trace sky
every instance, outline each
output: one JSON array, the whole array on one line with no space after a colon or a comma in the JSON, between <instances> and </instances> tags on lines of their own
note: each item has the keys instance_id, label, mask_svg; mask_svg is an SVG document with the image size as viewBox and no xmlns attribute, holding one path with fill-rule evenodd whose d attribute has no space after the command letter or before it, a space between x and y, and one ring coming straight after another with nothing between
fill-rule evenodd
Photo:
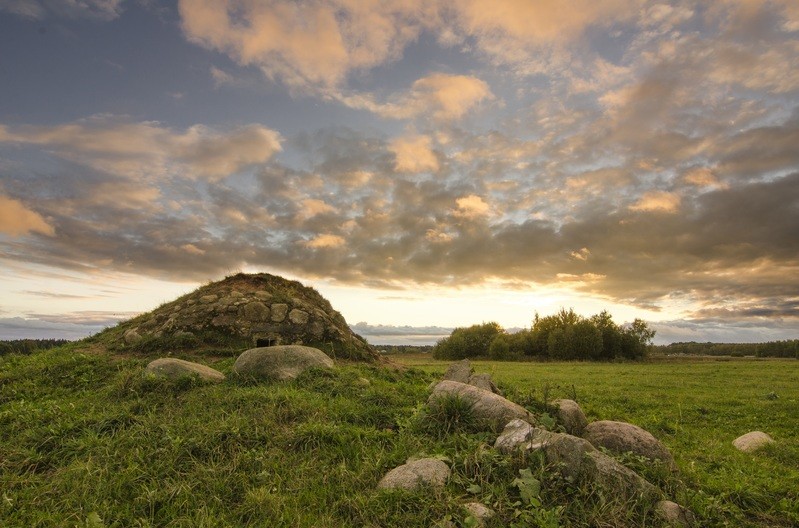
<instances>
[{"instance_id":1,"label":"sky","mask_svg":"<svg viewBox=\"0 0 799 528\"><path fill-rule=\"evenodd\" d=\"M534 317L570 307L585 317L608 309L618 324L644 318L657 331L656 342L693 341L748 342L799 338L799 2L790 0L291 0L0 0L0 340L30 337L80 338L236 272L270 272L316 287L372 343L430 343L457 327L495 320L507 328L529 327Z\"/></svg>"}]
</instances>

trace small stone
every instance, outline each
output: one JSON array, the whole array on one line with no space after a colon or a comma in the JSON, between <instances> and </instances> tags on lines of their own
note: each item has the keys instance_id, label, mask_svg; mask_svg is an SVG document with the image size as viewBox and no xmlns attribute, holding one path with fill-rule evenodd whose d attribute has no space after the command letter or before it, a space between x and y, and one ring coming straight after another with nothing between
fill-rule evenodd
<instances>
[{"instance_id":1,"label":"small stone","mask_svg":"<svg viewBox=\"0 0 799 528\"><path fill-rule=\"evenodd\" d=\"M753 431L739 437L733 441L733 446L740 451L750 453L758 450L766 446L776 442L767 434L760 431Z\"/></svg>"},{"instance_id":2,"label":"small stone","mask_svg":"<svg viewBox=\"0 0 799 528\"><path fill-rule=\"evenodd\" d=\"M126 344L131 345L136 343L142 339L142 336L138 333L137 329L129 329L124 333L123 338Z\"/></svg>"},{"instance_id":3,"label":"small stone","mask_svg":"<svg viewBox=\"0 0 799 528\"><path fill-rule=\"evenodd\" d=\"M272 299L273 295L266 291L259 290L261 291L255 291L253 295L260 300L267 300Z\"/></svg>"},{"instance_id":4,"label":"small stone","mask_svg":"<svg viewBox=\"0 0 799 528\"><path fill-rule=\"evenodd\" d=\"M323 337L324 333L324 325L319 321L315 320L310 323L308 327L308 332L315 338L319 339Z\"/></svg>"},{"instance_id":5,"label":"small stone","mask_svg":"<svg viewBox=\"0 0 799 528\"><path fill-rule=\"evenodd\" d=\"M433 458L425 458L408 462L390 471L382 478L378 484L378 489L402 489L413 490L424 486L443 487L450 475L450 468L443 461Z\"/></svg>"},{"instance_id":6,"label":"small stone","mask_svg":"<svg viewBox=\"0 0 799 528\"><path fill-rule=\"evenodd\" d=\"M244 297L244 293L243 295L241 292L233 290L229 293L229 297L236 299L240 299L240 298Z\"/></svg>"},{"instance_id":7,"label":"small stone","mask_svg":"<svg viewBox=\"0 0 799 528\"><path fill-rule=\"evenodd\" d=\"M280 322L284 321L288 312L288 305L281 303L271 304L271 320L274 322Z\"/></svg>"},{"instance_id":8,"label":"small stone","mask_svg":"<svg viewBox=\"0 0 799 528\"><path fill-rule=\"evenodd\" d=\"M485 526L487 521L495 516L495 512L481 503L477 502L471 502L463 505L468 515L472 516L477 522L479 526Z\"/></svg>"},{"instance_id":9,"label":"small stone","mask_svg":"<svg viewBox=\"0 0 799 528\"><path fill-rule=\"evenodd\" d=\"M214 294L208 294L210 295L205 295L200 297L200 302L204 304L209 304L217 301L218 300L218 296Z\"/></svg>"},{"instance_id":10,"label":"small stone","mask_svg":"<svg viewBox=\"0 0 799 528\"><path fill-rule=\"evenodd\" d=\"M568 399L559 399L552 402L552 405L557 408L557 415L559 420L563 425L567 433L577 436L582 436L588 423L586 416L580 407L575 401Z\"/></svg>"},{"instance_id":11,"label":"small stone","mask_svg":"<svg viewBox=\"0 0 799 528\"><path fill-rule=\"evenodd\" d=\"M654 510L656 515L670 526L684 528L689 528L695 525L695 518L691 511L674 502L666 500L661 500L655 504Z\"/></svg>"},{"instance_id":12,"label":"small stone","mask_svg":"<svg viewBox=\"0 0 799 528\"><path fill-rule=\"evenodd\" d=\"M270 310L265 304L259 301L254 301L245 305L242 310L243 316L248 321L258 322L268 320L270 315Z\"/></svg>"},{"instance_id":13,"label":"small stone","mask_svg":"<svg viewBox=\"0 0 799 528\"><path fill-rule=\"evenodd\" d=\"M451 364L447 369L443 377L444 380L455 381L461 383L468 384L473 372L473 369L469 360L464 358L463 360Z\"/></svg>"},{"instance_id":14,"label":"small stone","mask_svg":"<svg viewBox=\"0 0 799 528\"><path fill-rule=\"evenodd\" d=\"M297 309L293 309L289 312L288 316L291 323L299 325L303 325L307 323L309 319L309 314L302 310Z\"/></svg>"}]
</instances>

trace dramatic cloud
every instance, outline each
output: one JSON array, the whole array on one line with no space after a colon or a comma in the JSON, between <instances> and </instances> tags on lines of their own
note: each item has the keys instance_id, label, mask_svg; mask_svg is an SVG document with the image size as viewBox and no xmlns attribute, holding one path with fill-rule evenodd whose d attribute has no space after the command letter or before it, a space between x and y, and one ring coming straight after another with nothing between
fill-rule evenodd
<instances>
[{"instance_id":1,"label":"dramatic cloud","mask_svg":"<svg viewBox=\"0 0 799 528\"><path fill-rule=\"evenodd\" d=\"M53 149L60 156L96 169L125 177L150 180L167 175L177 169L182 176L217 181L250 166L266 162L281 149L281 136L275 131L256 124L238 127L229 131L220 131L201 125L192 126L180 133L155 122L133 122L122 116L98 115L67 124L51 126L0 127L0 143L31 144Z\"/></svg>"},{"instance_id":2,"label":"dramatic cloud","mask_svg":"<svg viewBox=\"0 0 799 528\"><path fill-rule=\"evenodd\" d=\"M440 122L446 122L460 119L482 101L490 100L495 98L488 85L482 80L470 76L435 73L414 82L409 93L396 94L389 98L389 102L381 103L375 102L373 97L367 94L361 94L353 96L336 95L335 97L348 106L358 109L366 109L382 117L397 119L408 119L424 117Z\"/></svg>"},{"instance_id":3,"label":"dramatic cloud","mask_svg":"<svg viewBox=\"0 0 799 528\"><path fill-rule=\"evenodd\" d=\"M339 1L325 2L294 2L275 0L265 2L196 0L180 0L179 7L186 37L200 45L226 53L242 65L259 67L267 77L279 79L290 86L335 86L341 84L351 71L370 68L399 58L405 46L418 36L423 3L408 2L399 0L379 3Z\"/></svg>"},{"instance_id":4,"label":"dramatic cloud","mask_svg":"<svg viewBox=\"0 0 799 528\"><path fill-rule=\"evenodd\" d=\"M180 0L160 42L180 44L179 62L158 62L163 72L177 67L174 82L151 93L130 67L140 63L108 53L127 67L90 85L115 88L98 102L70 99L70 94L92 92L81 84L52 88L50 98L69 110L51 117L37 110L48 101L37 91L27 109L0 115L0 233L0 261L16 266L47 266L77 274L111 270L173 280L207 280L237 269L266 269L368 288L407 290L423 287L463 289L497 283L509 288L554 289L671 318L683 317L697 326L669 325L675 335L703 326L742 332L747 320L775 329L795 320L799 293L799 148L799 6L792 0L575 1L465 0L356 2L348 0ZM27 35L46 16L75 17L44 0L6 2L3 8ZM126 16L133 3L88 1L67 3L106 20ZM27 61L8 70L32 84L12 87L20 95L37 87ZM86 49L64 45L82 58Z\"/></svg>"}]
</instances>

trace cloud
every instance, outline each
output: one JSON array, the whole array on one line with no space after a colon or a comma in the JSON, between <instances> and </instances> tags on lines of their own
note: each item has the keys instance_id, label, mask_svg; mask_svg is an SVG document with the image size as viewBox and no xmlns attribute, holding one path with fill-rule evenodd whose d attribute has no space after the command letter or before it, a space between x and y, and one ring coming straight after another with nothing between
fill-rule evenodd
<instances>
[{"instance_id":1,"label":"cloud","mask_svg":"<svg viewBox=\"0 0 799 528\"><path fill-rule=\"evenodd\" d=\"M415 81L408 93L396 94L388 98L387 102L376 102L373 95L368 94L348 95L336 94L332 96L351 108L368 110L382 117L396 119L409 119L424 117L439 122L455 121L461 119L481 102L493 100L494 96L487 83L473 76L434 73Z\"/></svg>"},{"instance_id":2,"label":"cloud","mask_svg":"<svg viewBox=\"0 0 799 528\"><path fill-rule=\"evenodd\" d=\"M328 87L340 85L352 71L367 69L399 58L405 46L418 37L423 3L394 1L375 3L341 1L321 2L295 2L276 0L261 2L238 0L219 2L204 0L180 0L179 7L184 34L192 42L227 54L241 65L259 67L268 78L277 79L293 87L321 86Z\"/></svg>"},{"instance_id":3,"label":"cloud","mask_svg":"<svg viewBox=\"0 0 799 528\"><path fill-rule=\"evenodd\" d=\"M38 213L28 208L21 202L15 199L0 195L0 232L14 237L28 234L33 232L49 236L55 236L55 229Z\"/></svg>"},{"instance_id":4,"label":"cloud","mask_svg":"<svg viewBox=\"0 0 799 528\"><path fill-rule=\"evenodd\" d=\"M471 219L488 216L490 209L489 204L484 201L482 197L475 195L469 195L467 196L461 197L456 200L457 209L454 211L455 216Z\"/></svg>"},{"instance_id":5,"label":"cloud","mask_svg":"<svg viewBox=\"0 0 799 528\"><path fill-rule=\"evenodd\" d=\"M314 249L335 248L340 247L346 244L346 240L341 236L329 234L321 234L306 242L304 245L309 248Z\"/></svg>"},{"instance_id":6,"label":"cloud","mask_svg":"<svg viewBox=\"0 0 799 528\"><path fill-rule=\"evenodd\" d=\"M67 124L47 126L0 127L0 142L25 145L36 145L52 149L61 157L106 172L130 178L152 180L176 173L184 177L217 181L248 167L264 163L281 150L281 136L275 131L257 124L243 125L227 131L221 131L202 125L195 125L181 132L162 126L156 122L133 122L125 116L97 115Z\"/></svg>"},{"instance_id":7,"label":"cloud","mask_svg":"<svg viewBox=\"0 0 799 528\"><path fill-rule=\"evenodd\" d=\"M674 193L665 191L651 191L644 194L637 202L630 206L630 209L634 211L651 212L676 213L679 208L681 200L680 196Z\"/></svg>"},{"instance_id":8,"label":"cloud","mask_svg":"<svg viewBox=\"0 0 799 528\"><path fill-rule=\"evenodd\" d=\"M121 15L123 0L73 0L69 1L57 0L6 0L0 5L0 9L28 18L41 19L49 15L59 16L69 18L86 18L107 21L115 19Z\"/></svg>"},{"instance_id":9,"label":"cloud","mask_svg":"<svg viewBox=\"0 0 799 528\"><path fill-rule=\"evenodd\" d=\"M396 137L391 143L389 149L395 154L395 161L394 168L397 172L408 173L437 172L440 166L438 157L432 148L432 138L424 135Z\"/></svg>"}]
</instances>

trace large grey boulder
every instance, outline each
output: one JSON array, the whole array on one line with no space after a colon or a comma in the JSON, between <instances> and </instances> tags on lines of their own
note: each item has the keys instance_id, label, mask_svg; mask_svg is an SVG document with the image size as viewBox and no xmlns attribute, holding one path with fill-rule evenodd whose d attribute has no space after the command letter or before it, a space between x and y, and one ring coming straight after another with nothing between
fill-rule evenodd
<instances>
[{"instance_id":1,"label":"large grey boulder","mask_svg":"<svg viewBox=\"0 0 799 528\"><path fill-rule=\"evenodd\" d=\"M735 439L733 442L733 446L740 451L750 453L762 448L774 442L774 440L767 434L760 431L753 431Z\"/></svg>"},{"instance_id":2,"label":"large grey boulder","mask_svg":"<svg viewBox=\"0 0 799 528\"><path fill-rule=\"evenodd\" d=\"M566 434L556 433L533 427L520 420L513 420L505 428L494 444L502 453L511 453L516 450L531 451L543 451L548 462L557 468L565 478L588 480L626 499L634 499L644 496L655 498L658 494L657 488L633 471L627 468L614 459L598 450L585 439Z\"/></svg>"},{"instance_id":3,"label":"large grey boulder","mask_svg":"<svg viewBox=\"0 0 799 528\"><path fill-rule=\"evenodd\" d=\"M402 489L413 490L424 486L443 487L450 475L450 469L447 464L440 460L435 458L424 458L422 459L410 461L390 471L382 478L378 484L378 489Z\"/></svg>"},{"instance_id":4,"label":"large grey boulder","mask_svg":"<svg viewBox=\"0 0 799 528\"><path fill-rule=\"evenodd\" d=\"M583 437L596 447L603 447L614 453L619 454L630 452L657 461L661 461L670 466L674 465L673 457L666 447L650 433L639 427L629 423L612 421L597 421L589 424L585 429Z\"/></svg>"},{"instance_id":5,"label":"large grey boulder","mask_svg":"<svg viewBox=\"0 0 799 528\"><path fill-rule=\"evenodd\" d=\"M250 349L242 353L234 363L233 372L240 376L250 377L260 379L287 380L296 378L304 371L312 367L329 368L334 368L334 361L320 350L315 348L297 345L282 345L284 346L262 347Z\"/></svg>"},{"instance_id":6,"label":"large grey boulder","mask_svg":"<svg viewBox=\"0 0 799 528\"><path fill-rule=\"evenodd\" d=\"M567 433L576 436L582 436L585 429L588 424L587 418L581 408L574 400L566 399L557 399L550 404L557 409L557 417L559 421L563 426Z\"/></svg>"},{"instance_id":7,"label":"large grey boulder","mask_svg":"<svg viewBox=\"0 0 799 528\"><path fill-rule=\"evenodd\" d=\"M533 415L523 407L510 401L503 397L486 390L467 384L455 381L446 380L438 383L434 388L428 400L428 405L434 406L438 400L452 396L458 397L470 404L475 418L485 423L495 431L501 431L507 423L514 419L520 419L531 423L535 421Z\"/></svg>"},{"instance_id":8,"label":"large grey boulder","mask_svg":"<svg viewBox=\"0 0 799 528\"><path fill-rule=\"evenodd\" d=\"M693 513L689 510L672 501L666 500L661 500L656 503L654 509L655 515L671 527L688 528L695 526L696 521Z\"/></svg>"},{"instance_id":9,"label":"large grey boulder","mask_svg":"<svg viewBox=\"0 0 799 528\"><path fill-rule=\"evenodd\" d=\"M204 365L175 358L160 358L149 363L145 369L145 374L172 379L179 378L183 376L191 376L195 375L204 381L215 382L223 381L225 378L224 374L210 367Z\"/></svg>"}]
</instances>

